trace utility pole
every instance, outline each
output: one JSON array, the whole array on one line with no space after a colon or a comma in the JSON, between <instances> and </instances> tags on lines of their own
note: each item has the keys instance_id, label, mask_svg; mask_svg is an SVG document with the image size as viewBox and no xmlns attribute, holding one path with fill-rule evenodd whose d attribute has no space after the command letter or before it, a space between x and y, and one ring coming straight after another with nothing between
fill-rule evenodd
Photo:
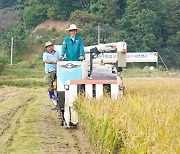
<instances>
[{"instance_id":1,"label":"utility pole","mask_svg":"<svg viewBox=\"0 0 180 154\"><path fill-rule=\"evenodd\" d=\"M100 25L98 23L98 44L100 44Z\"/></svg>"},{"instance_id":2,"label":"utility pole","mask_svg":"<svg viewBox=\"0 0 180 154\"><path fill-rule=\"evenodd\" d=\"M13 37L11 37L11 61L10 65L12 66L13 58Z\"/></svg>"}]
</instances>

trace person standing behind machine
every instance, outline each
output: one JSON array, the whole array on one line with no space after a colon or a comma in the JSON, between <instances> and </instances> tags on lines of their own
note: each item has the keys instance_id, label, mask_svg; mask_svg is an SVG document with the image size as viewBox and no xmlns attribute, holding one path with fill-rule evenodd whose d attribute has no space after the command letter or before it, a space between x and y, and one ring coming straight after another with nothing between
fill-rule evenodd
<instances>
[{"instance_id":1,"label":"person standing behind machine","mask_svg":"<svg viewBox=\"0 0 180 154\"><path fill-rule=\"evenodd\" d=\"M80 30L80 29L76 27L76 25L75 24L71 24L69 28L65 30L69 31L69 34L71 35L66 36L62 45L62 48L60 60L64 60L64 56L66 60L67 61L77 61L81 60L80 61L84 60L84 47L83 42L81 36L76 33Z\"/></svg>"},{"instance_id":2,"label":"person standing behind machine","mask_svg":"<svg viewBox=\"0 0 180 154\"><path fill-rule=\"evenodd\" d=\"M58 66L56 66L58 59L59 61L60 56L59 52L57 52L54 48L53 44L49 41L45 43L46 50L43 54L43 61L45 62L45 66L46 78L48 89L50 99L52 100L55 105L55 108L53 108L54 110L58 109L57 100L57 98L55 94L54 95L54 90L53 83L56 82L56 67Z\"/></svg>"}]
</instances>

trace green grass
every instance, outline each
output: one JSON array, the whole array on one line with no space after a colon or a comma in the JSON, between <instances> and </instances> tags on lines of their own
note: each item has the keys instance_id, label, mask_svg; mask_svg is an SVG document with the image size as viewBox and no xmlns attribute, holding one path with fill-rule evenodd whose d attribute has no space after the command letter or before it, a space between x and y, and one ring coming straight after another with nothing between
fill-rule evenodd
<instances>
[{"instance_id":1,"label":"green grass","mask_svg":"<svg viewBox=\"0 0 180 154\"><path fill-rule=\"evenodd\" d=\"M13 66L9 66L5 68L2 74L0 82L0 86L4 85L7 86L25 87L38 87L36 86L44 87L46 86L46 82L44 78L45 76L44 67L31 68L30 66L32 66L31 63L26 62L22 62L18 64L20 65ZM39 60L38 62L40 62Z\"/></svg>"},{"instance_id":2,"label":"green grass","mask_svg":"<svg viewBox=\"0 0 180 154\"><path fill-rule=\"evenodd\" d=\"M14 66L8 66L4 69L0 78L0 86L4 85L7 86L25 87L44 87L46 86L46 82L44 78L45 76L44 66L42 66L42 60L35 60L31 62L21 62Z\"/></svg>"},{"instance_id":3,"label":"green grass","mask_svg":"<svg viewBox=\"0 0 180 154\"><path fill-rule=\"evenodd\" d=\"M123 69L122 73L121 74L122 77L129 77L127 78L132 77L168 77L179 78L180 76L180 71L171 70L167 71L163 70L159 70L153 69L155 70L150 70L149 67L146 67L143 69L136 67L134 68L127 68Z\"/></svg>"},{"instance_id":4,"label":"green grass","mask_svg":"<svg viewBox=\"0 0 180 154\"><path fill-rule=\"evenodd\" d=\"M0 86L8 86L23 87L45 87L46 86L46 82L42 80L43 81L39 81L27 80L1 80L0 82Z\"/></svg>"},{"instance_id":5,"label":"green grass","mask_svg":"<svg viewBox=\"0 0 180 154\"><path fill-rule=\"evenodd\" d=\"M8 65L5 67L1 75L3 77L7 79L18 78L18 79L21 78L43 78L45 75L44 66L44 62L42 61L42 57L38 57L40 58L30 61L22 61L12 66Z\"/></svg>"},{"instance_id":6,"label":"green grass","mask_svg":"<svg viewBox=\"0 0 180 154\"><path fill-rule=\"evenodd\" d=\"M23 68L25 69L21 68L7 68L3 71L2 76L6 76L8 78L43 78L45 75L44 69L39 70L35 69L31 69Z\"/></svg>"},{"instance_id":7,"label":"green grass","mask_svg":"<svg viewBox=\"0 0 180 154\"><path fill-rule=\"evenodd\" d=\"M22 61L16 64L15 67L18 68L31 68L40 69L44 68L44 63L42 59L42 55L41 54L38 58L30 61Z\"/></svg>"}]
</instances>

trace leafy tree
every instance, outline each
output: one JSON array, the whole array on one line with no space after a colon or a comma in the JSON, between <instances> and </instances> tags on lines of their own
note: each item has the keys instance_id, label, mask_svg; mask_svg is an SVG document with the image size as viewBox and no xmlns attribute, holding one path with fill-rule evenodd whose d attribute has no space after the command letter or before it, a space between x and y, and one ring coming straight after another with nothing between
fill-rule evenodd
<instances>
[{"instance_id":1,"label":"leafy tree","mask_svg":"<svg viewBox=\"0 0 180 154\"><path fill-rule=\"evenodd\" d=\"M37 5L35 6L31 6L26 8L24 12L23 18L24 18L25 27L28 29L32 28L33 27L46 20L47 18L47 10L48 6L46 5Z\"/></svg>"},{"instance_id":2,"label":"leafy tree","mask_svg":"<svg viewBox=\"0 0 180 154\"><path fill-rule=\"evenodd\" d=\"M74 10L82 8L82 5L80 5L80 2L76 0L50 0L52 1L46 0L30 0L29 3L32 6L36 8L36 7L40 5L47 6L49 7L43 9L46 9L46 16L51 19L60 20L67 20L70 16L71 12L75 11ZM85 1L83 1L83 4L85 4Z\"/></svg>"},{"instance_id":3,"label":"leafy tree","mask_svg":"<svg viewBox=\"0 0 180 154\"><path fill-rule=\"evenodd\" d=\"M180 27L179 25L180 21L180 0L111 0L0 0L0 8L10 7L19 10L25 8L23 16L26 29L30 29L47 19L58 20L69 20L74 23L78 25L84 30L80 33L83 36L85 45L97 44L97 25L100 24L101 30L101 36L105 41L106 43L110 42L119 41L125 40L128 44L128 51L158 51L163 58L169 66L179 66L180 57L179 54L179 47L180 37L179 39ZM1 42L9 39L5 39L9 32L8 33L4 33ZM0 29L3 33L4 29L4 24L0 24ZM4 16L1 16L2 22ZM48 36L48 32L44 34Z\"/></svg>"},{"instance_id":4,"label":"leafy tree","mask_svg":"<svg viewBox=\"0 0 180 154\"><path fill-rule=\"evenodd\" d=\"M16 24L20 22L21 20L21 16L20 16L18 11L15 11L11 9L7 8L5 9L0 11L0 22L1 20L0 25L0 34L12 27Z\"/></svg>"},{"instance_id":5,"label":"leafy tree","mask_svg":"<svg viewBox=\"0 0 180 154\"><path fill-rule=\"evenodd\" d=\"M164 26L165 32L164 36L167 40L168 36L171 37L171 36L176 34L180 29L179 22L180 24L180 0L167 0L162 4L164 4L164 8L166 15L165 13L164 22Z\"/></svg>"},{"instance_id":6,"label":"leafy tree","mask_svg":"<svg viewBox=\"0 0 180 154\"><path fill-rule=\"evenodd\" d=\"M17 0L1 0L0 3L0 8L3 8L10 7L16 4L17 2Z\"/></svg>"},{"instance_id":7,"label":"leafy tree","mask_svg":"<svg viewBox=\"0 0 180 154\"><path fill-rule=\"evenodd\" d=\"M97 44L97 31L91 23L87 24L84 24L83 30L82 30L81 34L83 38L84 42L84 44L85 46Z\"/></svg>"},{"instance_id":8,"label":"leafy tree","mask_svg":"<svg viewBox=\"0 0 180 154\"><path fill-rule=\"evenodd\" d=\"M157 51L161 44L161 36L159 32L160 32L159 21L157 16L155 12L153 11L143 9L140 13L137 14L135 18L131 20L131 27L132 25L131 32L133 37L137 43L138 48L139 46L139 51Z\"/></svg>"},{"instance_id":9,"label":"leafy tree","mask_svg":"<svg viewBox=\"0 0 180 154\"><path fill-rule=\"evenodd\" d=\"M121 17L123 12L121 9L122 7L120 6L124 4L118 0L101 0L95 1L97 0L92 0L91 3L90 7L90 11L91 13L99 15L103 17L104 21L110 24L111 25L113 25L116 19L117 19Z\"/></svg>"},{"instance_id":10,"label":"leafy tree","mask_svg":"<svg viewBox=\"0 0 180 154\"><path fill-rule=\"evenodd\" d=\"M98 29L98 25L100 25L101 41L101 43L105 43L108 39L109 38L111 33L112 33L112 27L108 24L106 24L102 23L103 18L100 16L88 13L89 12L79 10L75 10L71 15L70 20L71 23L74 23L78 25L82 28L82 36L84 36L84 41L86 45L98 44L97 43Z\"/></svg>"},{"instance_id":11,"label":"leafy tree","mask_svg":"<svg viewBox=\"0 0 180 154\"><path fill-rule=\"evenodd\" d=\"M5 59L0 57L0 76L3 71L7 62L6 61Z\"/></svg>"},{"instance_id":12,"label":"leafy tree","mask_svg":"<svg viewBox=\"0 0 180 154\"><path fill-rule=\"evenodd\" d=\"M80 6L78 1L76 0L54 0L53 5L53 6L55 10L55 18L58 19L63 20L67 20L70 16L71 12L72 12L77 9L81 8L81 6Z\"/></svg>"},{"instance_id":13,"label":"leafy tree","mask_svg":"<svg viewBox=\"0 0 180 154\"><path fill-rule=\"evenodd\" d=\"M55 20L56 18L56 14L55 16L56 13L54 12L56 12L54 7L52 6L48 8L50 9L47 10L47 17L52 20Z\"/></svg>"},{"instance_id":14,"label":"leafy tree","mask_svg":"<svg viewBox=\"0 0 180 154\"><path fill-rule=\"evenodd\" d=\"M16 6L14 5L26 4L27 0L0 0L0 8L12 7Z\"/></svg>"},{"instance_id":15,"label":"leafy tree","mask_svg":"<svg viewBox=\"0 0 180 154\"><path fill-rule=\"evenodd\" d=\"M163 18L162 33L162 37L164 42L162 48L160 49L161 55L169 66L174 67L180 68L180 63L179 65L180 57L179 53L180 47L179 48L180 36L180 25L179 27L180 19L180 0L164 0L166 1L162 1L163 7L162 13L163 11L163 13L161 17Z\"/></svg>"},{"instance_id":16,"label":"leafy tree","mask_svg":"<svg viewBox=\"0 0 180 154\"><path fill-rule=\"evenodd\" d=\"M38 5L42 4L47 5L48 4L52 4L54 0L30 0L27 2L31 5Z\"/></svg>"},{"instance_id":17,"label":"leafy tree","mask_svg":"<svg viewBox=\"0 0 180 154\"><path fill-rule=\"evenodd\" d=\"M161 29L162 21L159 17L159 10L158 10L161 5L160 4L157 8L157 1L153 0L151 2L143 0L127 0L127 8L125 13L122 19L116 20L117 28L118 28L120 32L118 33L122 34L126 34L124 36L124 40L125 40L130 44L129 51L143 51L141 52L150 51L157 51L157 49L159 49L162 44Z\"/></svg>"},{"instance_id":18,"label":"leafy tree","mask_svg":"<svg viewBox=\"0 0 180 154\"><path fill-rule=\"evenodd\" d=\"M25 28L21 25L15 25L14 27L7 31L2 34L0 43L2 47L6 50L10 49L11 43L11 37L15 38L14 39L14 51L17 53L21 53L19 52L25 51L25 50L27 46L28 40L27 41L27 36Z\"/></svg>"},{"instance_id":19,"label":"leafy tree","mask_svg":"<svg viewBox=\"0 0 180 154\"><path fill-rule=\"evenodd\" d=\"M86 11L89 10L91 0L79 0L80 6L81 4L82 9Z\"/></svg>"},{"instance_id":20,"label":"leafy tree","mask_svg":"<svg viewBox=\"0 0 180 154\"><path fill-rule=\"evenodd\" d=\"M75 23L82 27L84 24L84 23L89 24L90 22L93 26L97 26L99 22L100 23L102 21L102 17L100 16L91 14L85 11L77 10L75 10L75 11L71 13L70 20L70 22Z\"/></svg>"},{"instance_id":21,"label":"leafy tree","mask_svg":"<svg viewBox=\"0 0 180 154\"><path fill-rule=\"evenodd\" d=\"M164 49L163 47L164 50L163 51L163 57L168 65L168 66L175 67L179 69L180 69L180 44L179 45L180 39L180 32L179 30L176 34L170 37L169 38L166 43L167 43L167 45Z\"/></svg>"}]
</instances>

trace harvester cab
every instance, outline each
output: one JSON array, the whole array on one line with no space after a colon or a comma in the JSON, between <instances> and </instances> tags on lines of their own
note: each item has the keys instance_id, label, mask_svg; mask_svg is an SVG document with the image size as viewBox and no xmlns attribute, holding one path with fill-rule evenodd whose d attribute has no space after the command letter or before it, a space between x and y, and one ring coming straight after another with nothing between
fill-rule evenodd
<instances>
[{"instance_id":1,"label":"harvester cab","mask_svg":"<svg viewBox=\"0 0 180 154\"><path fill-rule=\"evenodd\" d=\"M73 107L74 101L80 92L84 93L86 97L90 98L93 97L97 98L102 97L105 91L109 93L112 98L116 98L123 95L124 86L121 77L116 73L122 70L123 67L126 67L126 60L127 44L124 42L115 42L117 43L102 44L91 46L85 47L85 61L61 61L57 62L57 90L58 104L60 113L61 125L68 127L77 126L78 122L78 116L76 112ZM111 55L109 60L105 54L111 52L117 52L116 57L113 57L114 61L111 61L112 58ZM116 63L116 65L110 64L111 63Z\"/></svg>"}]
</instances>

